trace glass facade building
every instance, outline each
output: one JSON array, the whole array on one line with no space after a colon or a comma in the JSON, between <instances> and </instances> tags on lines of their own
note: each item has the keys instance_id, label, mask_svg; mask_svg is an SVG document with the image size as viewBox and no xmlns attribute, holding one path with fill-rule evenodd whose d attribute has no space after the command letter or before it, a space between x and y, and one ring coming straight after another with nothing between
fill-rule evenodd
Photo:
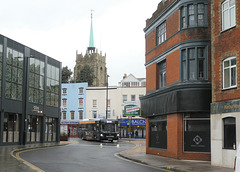
<instances>
[{"instance_id":1,"label":"glass facade building","mask_svg":"<svg viewBox=\"0 0 240 172\"><path fill-rule=\"evenodd\" d=\"M55 142L59 141L60 135L60 102L61 62L60 62L37 51L4 36L0 34L0 145L24 144L35 143Z\"/></svg>"}]
</instances>

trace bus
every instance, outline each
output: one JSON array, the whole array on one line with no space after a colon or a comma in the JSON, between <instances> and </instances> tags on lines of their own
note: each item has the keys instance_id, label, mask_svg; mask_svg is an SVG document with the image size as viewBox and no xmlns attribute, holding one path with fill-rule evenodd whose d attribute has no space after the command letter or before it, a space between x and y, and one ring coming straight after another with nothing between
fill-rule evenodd
<instances>
[{"instance_id":1,"label":"bus","mask_svg":"<svg viewBox=\"0 0 240 172\"><path fill-rule=\"evenodd\" d=\"M100 141L104 140L113 142L114 140L118 140L119 136L118 128L118 120L112 119L89 119L87 120L86 120L79 122L79 128L78 133L79 131L79 137L83 139L83 140L87 140Z\"/></svg>"}]
</instances>

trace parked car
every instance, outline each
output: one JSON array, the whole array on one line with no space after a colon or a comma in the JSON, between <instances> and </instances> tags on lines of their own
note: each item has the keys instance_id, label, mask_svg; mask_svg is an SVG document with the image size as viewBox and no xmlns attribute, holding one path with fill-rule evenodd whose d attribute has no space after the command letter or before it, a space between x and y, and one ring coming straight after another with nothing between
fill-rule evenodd
<instances>
[{"instance_id":1,"label":"parked car","mask_svg":"<svg viewBox=\"0 0 240 172\"><path fill-rule=\"evenodd\" d=\"M237 149L237 153L235 158L234 167L235 172L240 172L240 144L239 144Z\"/></svg>"}]
</instances>

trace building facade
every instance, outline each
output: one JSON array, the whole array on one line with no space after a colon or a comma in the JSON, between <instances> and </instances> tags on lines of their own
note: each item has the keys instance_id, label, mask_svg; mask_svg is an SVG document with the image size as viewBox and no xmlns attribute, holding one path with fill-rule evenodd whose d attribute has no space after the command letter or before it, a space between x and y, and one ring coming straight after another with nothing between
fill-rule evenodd
<instances>
[{"instance_id":1,"label":"building facade","mask_svg":"<svg viewBox=\"0 0 240 172\"><path fill-rule=\"evenodd\" d=\"M0 34L0 91L1 89L0 98L0 145L24 144L33 143L58 142L60 135L60 102L61 62L60 62L37 51L4 36Z\"/></svg>"},{"instance_id":2,"label":"building facade","mask_svg":"<svg viewBox=\"0 0 240 172\"><path fill-rule=\"evenodd\" d=\"M142 116L146 117L146 128L147 132L146 141L146 153L153 154L179 159L206 160L211 160L210 147L210 114L211 92L211 29L210 0L164 0L159 3L156 11L153 14L151 18L146 20L146 27L144 28L146 43L146 87L147 95L141 98Z\"/></svg>"},{"instance_id":3,"label":"building facade","mask_svg":"<svg viewBox=\"0 0 240 172\"><path fill-rule=\"evenodd\" d=\"M86 118L86 89L88 85L87 83L69 83L65 84L62 84L62 91L61 102L62 100L61 107L61 133L65 133L69 135L71 137L78 137L78 127L79 121L81 121Z\"/></svg>"},{"instance_id":4,"label":"building facade","mask_svg":"<svg viewBox=\"0 0 240 172\"><path fill-rule=\"evenodd\" d=\"M230 0L212 0L212 30L211 34L212 42L212 93L211 116L211 161L212 165L227 167L233 168L237 145L240 143L240 72L239 74L240 62L240 14L239 10L240 6L240 1Z\"/></svg>"},{"instance_id":5,"label":"building facade","mask_svg":"<svg viewBox=\"0 0 240 172\"><path fill-rule=\"evenodd\" d=\"M146 88L139 83L134 86L124 86L116 87L112 86L108 87L88 87L86 90L86 118L89 119L98 118L102 119L104 118L115 119L119 119L120 123L120 137L129 137L130 132L133 136L137 129L139 137L146 137L145 124L145 120L138 116L132 117L129 121L129 119L124 113L124 102L139 102L139 97L144 96L146 92ZM136 78L131 74L125 77L118 85L122 85L123 81L127 81L129 83L138 82L143 82L141 78L140 81L136 80Z\"/></svg>"}]
</instances>

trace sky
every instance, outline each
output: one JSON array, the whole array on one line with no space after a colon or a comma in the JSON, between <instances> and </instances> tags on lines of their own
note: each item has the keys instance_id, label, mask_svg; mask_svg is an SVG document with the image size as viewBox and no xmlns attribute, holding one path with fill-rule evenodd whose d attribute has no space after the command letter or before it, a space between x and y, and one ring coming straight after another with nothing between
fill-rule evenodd
<instances>
[{"instance_id":1,"label":"sky","mask_svg":"<svg viewBox=\"0 0 240 172\"><path fill-rule=\"evenodd\" d=\"M89 41L91 20L91 10L93 10L93 24L94 44L99 53L106 54L106 65L109 77L109 86L117 86L122 79L124 74L132 74L138 78L142 78L146 77L145 62L145 35L143 30L146 26L145 22L156 11L158 3L162 0L8 0L1 3L0 18L0 34L5 36L62 62L62 66L67 66L73 71L75 64L76 56L76 52L81 53L84 55L89 45Z\"/></svg>"}]
</instances>

